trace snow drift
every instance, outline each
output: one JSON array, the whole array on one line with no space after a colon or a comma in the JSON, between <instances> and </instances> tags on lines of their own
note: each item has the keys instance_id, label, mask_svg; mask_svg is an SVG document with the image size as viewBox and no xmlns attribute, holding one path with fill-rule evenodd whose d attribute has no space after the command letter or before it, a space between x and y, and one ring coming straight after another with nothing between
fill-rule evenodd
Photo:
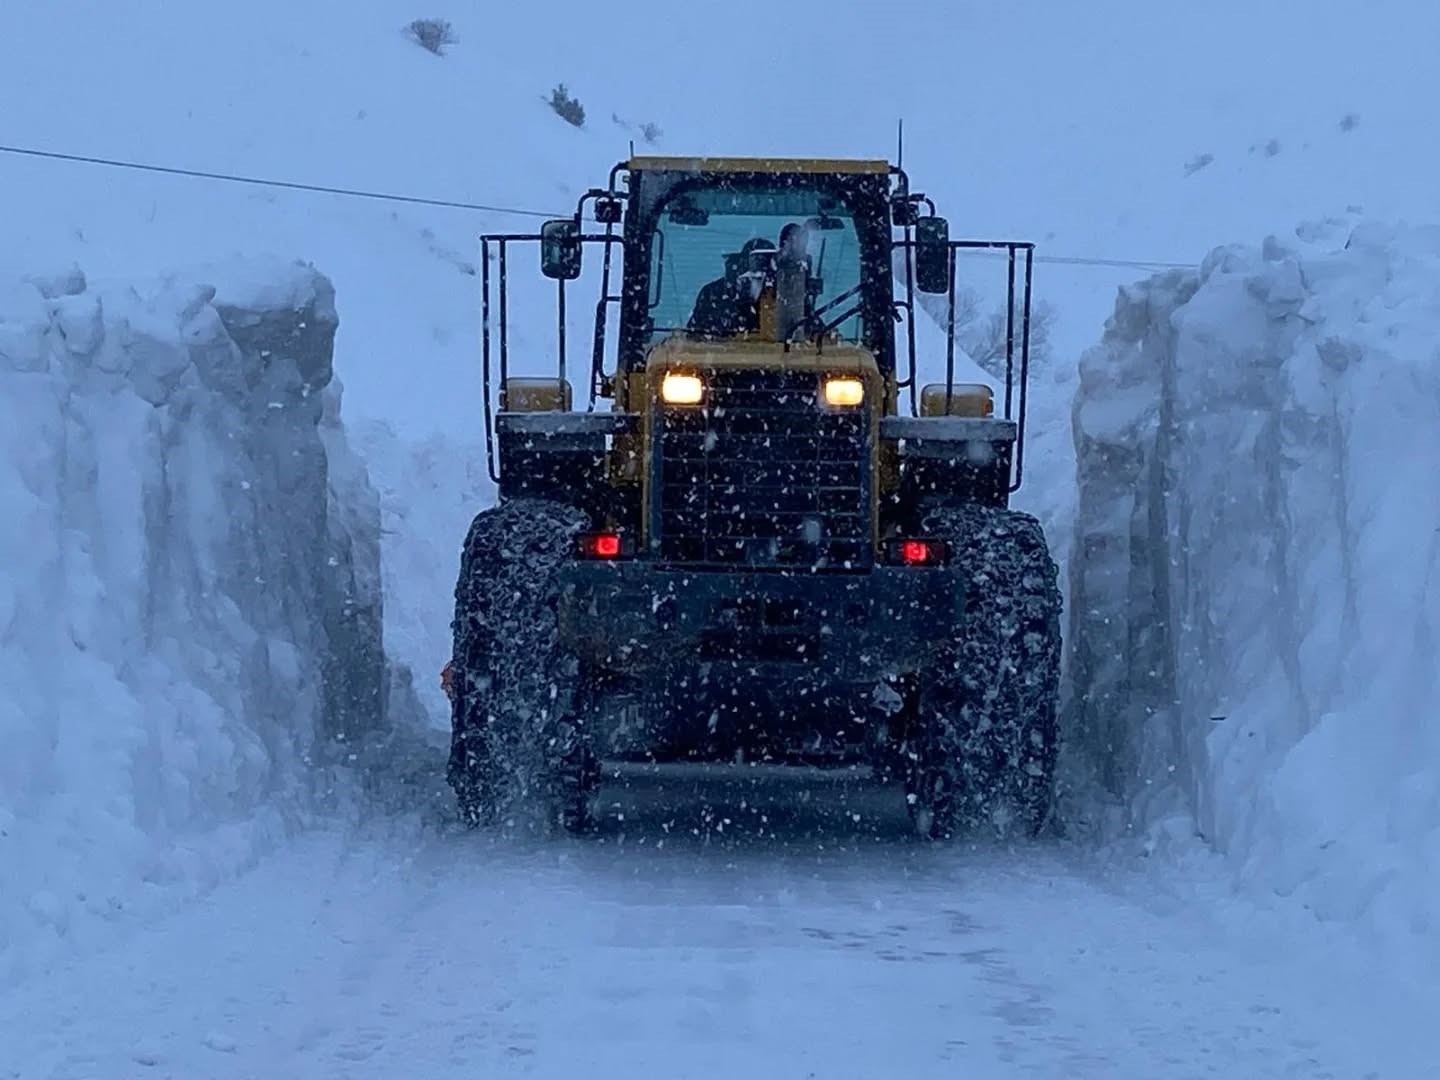
<instances>
[{"instance_id":1,"label":"snow drift","mask_svg":"<svg viewBox=\"0 0 1440 1080\"><path fill-rule=\"evenodd\" d=\"M383 422L371 421L348 426L351 442L365 458L372 483L378 491L381 520L381 567L385 601L385 648L400 680L411 680L415 701L392 709L394 722L418 721L410 735L429 736L435 758L430 763L443 787L443 760L449 749L450 707L438 681L441 667L450 659L453 598L463 541L475 514L495 502L496 490L488 475L484 444L436 435L422 441L408 441ZM391 690L392 701L403 691L398 685ZM480 393L475 392L476 409L480 407Z\"/></svg>"},{"instance_id":2,"label":"snow drift","mask_svg":"<svg viewBox=\"0 0 1440 1080\"><path fill-rule=\"evenodd\" d=\"M239 866L312 807L323 779L305 765L337 760L330 748L380 726L385 708L377 500L341 429L330 355L337 323L329 281L309 268L292 264L248 263L133 287L96 289L79 272L0 287L0 740L0 982L71 940L93 940L117 919L152 909Z\"/></svg>"},{"instance_id":3,"label":"snow drift","mask_svg":"<svg viewBox=\"0 0 1440 1080\"><path fill-rule=\"evenodd\" d=\"M1122 291L1101 344L1084 355L1073 417L1080 490L1071 579L1072 738L1088 751L1105 786L1130 800L1134 824L1159 843L1193 827L1222 850L1244 882L1296 898L1322 918L1357 922L1400 950L1440 934L1440 686L1435 671L1440 620L1440 229L1360 227L1349 233L1332 223L1301 227L1295 241L1217 249L1198 272L1172 272Z\"/></svg>"}]
</instances>

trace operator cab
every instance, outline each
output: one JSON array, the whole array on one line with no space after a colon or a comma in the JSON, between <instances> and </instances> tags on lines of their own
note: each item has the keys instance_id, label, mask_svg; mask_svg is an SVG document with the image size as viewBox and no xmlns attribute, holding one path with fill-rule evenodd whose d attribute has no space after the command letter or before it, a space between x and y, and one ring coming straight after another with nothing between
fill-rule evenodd
<instances>
[{"instance_id":1,"label":"operator cab","mask_svg":"<svg viewBox=\"0 0 1440 1080\"><path fill-rule=\"evenodd\" d=\"M643 310L636 295L622 310L621 365L639 369L653 346L677 333L788 344L806 340L849 343L869 349L884 368L893 369L893 292L888 271L891 239L890 167L884 162L777 162L749 159L696 161L645 157L631 162L625 235L625 256L645 268L646 289ZM884 276L864 271L868 266L885 268Z\"/></svg>"}]
</instances>

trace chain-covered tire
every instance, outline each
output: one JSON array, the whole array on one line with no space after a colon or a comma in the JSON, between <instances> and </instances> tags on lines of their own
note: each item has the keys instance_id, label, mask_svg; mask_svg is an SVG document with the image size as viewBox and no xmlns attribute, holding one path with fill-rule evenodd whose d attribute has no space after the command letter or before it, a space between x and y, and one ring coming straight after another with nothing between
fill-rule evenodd
<instances>
[{"instance_id":1,"label":"chain-covered tire","mask_svg":"<svg viewBox=\"0 0 1440 1080\"><path fill-rule=\"evenodd\" d=\"M575 534L587 524L584 514L573 508L542 499L513 499L481 512L473 521L465 541L456 589L451 668L452 742L447 777L456 795L461 820L471 827L503 820L517 805L539 806L549 818L570 829L588 825L583 808L589 780L599 775L575 709L581 707L580 663L559 642L556 615L560 568L572 556Z\"/></svg>"},{"instance_id":2,"label":"chain-covered tire","mask_svg":"<svg viewBox=\"0 0 1440 1080\"><path fill-rule=\"evenodd\" d=\"M1056 565L1050 556L1041 527L1033 517L1017 511L977 506L930 511L922 523L922 534L947 542L952 566L961 576L965 594L963 618L941 642L910 696L906 778L907 799L917 832L934 839L958 830L991 827L1004 835L1020 829L1033 835L1043 828L1052 812L1061 650L1060 624L1061 604Z\"/></svg>"}]
</instances>

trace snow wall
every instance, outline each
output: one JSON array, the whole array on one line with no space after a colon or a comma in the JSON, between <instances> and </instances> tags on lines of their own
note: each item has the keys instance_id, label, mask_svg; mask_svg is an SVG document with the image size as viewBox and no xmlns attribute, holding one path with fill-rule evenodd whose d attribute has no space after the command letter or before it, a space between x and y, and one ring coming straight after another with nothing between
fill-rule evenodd
<instances>
[{"instance_id":1,"label":"snow wall","mask_svg":"<svg viewBox=\"0 0 1440 1080\"><path fill-rule=\"evenodd\" d=\"M147 913L238 869L323 802L338 774L316 766L343 762L358 739L384 724L387 677L382 649L378 501L341 428L331 358L337 323L330 283L313 269L288 263L247 263L134 287L92 289L81 273L0 284L0 761L0 980L21 973L68 944L101 939L116 921Z\"/></svg>"},{"instance_id":2,"label":"snow wall","mask_svg":"<svg viewBox=\"0 0 1440 1080\"><path fill-rule=\"evenodd\" d=\"M488 475L484 443L457 440L438 433L420 441L401 437L387 423L371 420L349 426L350 439L368 464L370 478L379 493L381 521L381 563L385 595L386 652L415 701L393 709L398 725L415 718L411 739L428 740L429 769L439 780L446 814L453 812L452 795L441 776L450 741L450 705L439 684L440 668L450 659L454 592L462 544L476 513L495 502L496 490ZM406 690L398 685L392 689L392 701ZM480 393L473 395L479 408Z\"/></svg>"},{"instance_id":3,"label":"snow wall","mask_svg":"<svg viewBox=\"0 0 1440 1080\"><path fill-rule=\"evenodd\" d=\"M1440 229L1303 226L1292 241L1217 249L1197 272L1170 272L1122 291L1101 343L1084 355L1073 415L1080 499L1070 573L1070 731L1101 783L1128 806L1128 822L1152 851L1198 833L1225 855L1242 881L1263 891L1293 897L1326 920L1352 921L1391 946L1440 951L1440 530Z\"/></svg>"}]
</instances>

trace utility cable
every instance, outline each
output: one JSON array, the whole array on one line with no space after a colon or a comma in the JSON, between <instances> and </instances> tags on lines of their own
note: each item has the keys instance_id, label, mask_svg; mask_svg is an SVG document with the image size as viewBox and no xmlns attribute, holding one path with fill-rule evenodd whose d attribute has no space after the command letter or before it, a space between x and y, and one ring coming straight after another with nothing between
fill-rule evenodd
<instances>
[{"instance_id":1,"label":"utility cable","mask_svg":"<svg viewBox=\"0 0 1440 1080\"><path fill-rule=\"evenodd\" d=\"M535 218L552 218L564 215L526 209L423 197L293 182L120 160L0 145L0 152L37 158L95 165L176 176L213 180L271 188L302 191L411 204Z\"/></svg>"},{"instance_id":2,"label":"utility cable","mask_svg":"<svg viewBox=\"0 0 1440 1080\"><path fill-rule=\"evenodd\" d=\"M299 191L510 216L545 219L566 218L567 214L492 204L476 203L280 180L76 154L5 145L0 145L0 153L12 155L198 179L203 179L268 188ZM1038 263L1147 270L1196 269L1195 264L1158 261L1097 258L1038 254L1034 257ZM1004 257L1000 252L976 251L963 254L996 257Z\"/></svg>"}]
</instances>

